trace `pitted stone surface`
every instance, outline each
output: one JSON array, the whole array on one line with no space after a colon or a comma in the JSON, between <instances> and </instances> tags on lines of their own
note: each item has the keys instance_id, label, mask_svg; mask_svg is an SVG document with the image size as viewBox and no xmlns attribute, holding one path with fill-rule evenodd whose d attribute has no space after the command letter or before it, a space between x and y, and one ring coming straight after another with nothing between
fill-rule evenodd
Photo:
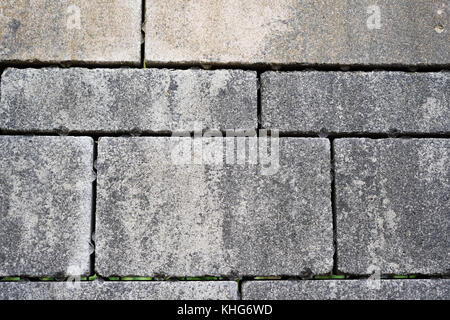
<instances>
[{"instance_id":1,"label":"pitted stone surface","mask_svg":"<svg viewBox=\"0 0 450 320\"><path fill-rule=\"evenodd\" d=\"M450 299L450 280L383 280L379 281L375 280L364 280L323 280L301 281L256 281L244 282L242 286L242 298L245 300L446 300Z\"/></svg>"},{"instance_id":2,"label":"pitted stone surface","mask_svg":"<svg viewBox=\"0 0 450 320\"><path fill-rule=\"evenodd\" d=\"M213 281L205 282L199 281L181 282L163 281L165 282L147 281L124 281L120 282L106 281L85 281L76 283L60 282L6 282L0 283L0 300L238 300L238 294L237 282Z\"/></svg>"},{"instance_id":3,"label":"pitted stone surface","mask_svg":"<svg viewBox=\"0 0 450 320\"><path fill-rule=\"evenodd\" d=\"M266 128L300 132L361 133L450 133L450 72L425 73L387 72L382 71L370 72L324 72L308 71L306 72L267 72L262 74L262 125Z\"/></svg>"},{"instance_id":4,"label":"pitted stone surface","mask_svg":"<svg viewBox=\"0 0 450 320\"><path fill-rule=\"evenodd\" d=\"M72 0L46 1L24 0L2 0L0 4L0 63L21 62L33 63L40 62L51 63L64 62L71 63L75 62L101 64L119 64L136 65L140 64L141 46L141 0L113 0L109 1L101 0Z\"/></svg>"},{"instance_id":5,"label":"pitted stone surface","mask_svg":"<svg viewBox=\"0 0 450 320\"><path fill-rule=\"evenodd\" d=\"M356 2L345 0L330 1L326 0L290 0L282 1L260 0L223 0L219 1L201 0L187 2L183 0L153 0L147 2L145 35L146 35L145 49L146 59L149 64L156 63L256 64L359 65L397 65L448 66L450 62L450 36L448 19L449 13L448 2L440 0L420 0L409 2L392 0L379 2L365 0Z\"/></svg>"},{"instance_id":6,"label":"pitted stone surface","mask_svg":"<svg viewBox=\"0 0 450 320\"><path fill-rule=\"evenodd\" d=\"M92 183L94 176L92 169L93 159L93 139L85 137L25 137L2 136L0 142L0 276L27 276L38 277L43 276L84 275L90 272L89 245L91 234Z\"/></svg>"},{"instance_id":7,"label":"pitted stone surface","mask_svg":"<svg viewBox=\"0 0 450 320\"><path fill-rule=\"evenodd\" d=\"M450 139L337 139L335 143L336 175L337 239L338 269L343 272L353 274L371 274L377 272L384 274L445 274L449 272L449 256L450 240L448 236L450 228Z\"/></svg>"},{"instance_id":8,"label":"pitted stone surface","mask_svg":"<svg viewBox=\"0 0 450 320\"><path fill-rule=\"evenodd\" d=\"M2 76L0 116L0 128L6 130L52 132L58 131L95 132L168 131L186 130L191 131L198 128L231 129L255 129L257 125L257 86L256 71L227 70L207 71L202 70L136 69L90 69L75 68L67 69L45 68L43 69L7 69Z\"/></svg>"},{"instance_id":9,"label":"pitted stone surface","mask_svg":"<svg viewBox=\"0 0 450 320\"><path fill-rule=\"evenodd\" d=\"M203 141L204 164L183 164L174 154L178 155L180 150L185 150L190 155L191 142L194 141L194 155L197 162L202 139L159 137L155 138L101 138L99 142L96 229L96 270L101 275L155 275L184 276L223 275L299 275L305 273L323 274L331 271L333 263L333 242L331 204L330 147L327 139L280 138L279 142L280 158L278 170L266 171L258 165L252 165L249 155L245 165L240 162L222 162L221 148L235 150L231 143L241 143L246 138L210 138ZM212 152L220 161L207 160ZM266 139L261 138L258 142L262 145ZM255 137L247 141L257 142Z\"/></svg>"}]
</instances>

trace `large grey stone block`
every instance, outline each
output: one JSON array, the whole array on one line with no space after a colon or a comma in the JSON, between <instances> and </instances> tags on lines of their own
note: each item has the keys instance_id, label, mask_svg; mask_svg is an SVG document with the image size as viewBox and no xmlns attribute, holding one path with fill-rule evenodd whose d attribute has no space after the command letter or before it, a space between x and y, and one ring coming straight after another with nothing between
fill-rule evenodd
<instances>
[{"instance_id":1,"label":"large grey stone block","mask_svg":"<svg viewBox=\"0 0 450 320\"><path fill-rule=\"evenodd\" d=\"M0 4L0 63L23 62L31 63L42 62L48 63L65 62L73 62L103 64L119 64L136 65L140 64L141 46L141 0L130 0L126 1L118 0L107 1L103 0L72 0L46 1L24 0L2 0Z\"/></svg>"},{"instance_id":2,"label":"large grey stone block","mask_svg":"<svg viewBox=\"0 0 450 320\"><path fill-rule=\"evenodd\" d=\"M146 34L145 51L147 63L178 63L247 64L342 65L379 65L400 66L409 65L432 66L448 66L450 62L450 36L448 20L449 14L448 2L440 0L418 0L410 2L392 0L382 1L365 0L361 1L338 0L334 1L322 0L289 0L281 1L259 0L224 0L220 1L200 0L187 2L183 0L153 0L147 2L145 36Z\"/></svg>"},{"instance_id":3,"label":"large grey stone block","mask_svg":"<svg viewBox=\"0 0 450 320\"><path fill-rule=\"evenodd\" d=\"M134 69L66 69L46 68L44 69L7 69L2 76L0 119L0 128L5 130L24 131L44 131L109 132L194 130L196 125L204 128L225 129L253 129L257 127L257 86L256 71L227 70L207 71L202 70Z\"/></svg>"},{"instance_id":4,"label":"large grey stone block","mask_svg":"<svg viewBox=\"0 0 450 320\"><path fill-rule=\"evenodd\" d=\"M242 284L242 298L245 300L446 300L450 299L450 280L366 280L363 279L359 280L322 280L300 281L247 281Z\"/></svg>"},{"instance_id":5,"label":"large grey stone block","mask_svg":"<svg viewBox=\"0 0 450 320\"><path fill-rule=\"evenodd\" d=\"M211 138L199 139L167 137L142 138L101 138L99 142L96 229L96 270L101 275L148 275L188 276L221 275L229 276L244 275L298 275L306 273L320 274L330 272L333 264L333 242L331 206L330 149L328 139L280 138L279 143L279 167L268 172L259 165L253 164L249 155L245 162L223 161L222 149L243 150L238 146L246 138ZM182 149L190 156L194 149L194 163L184 163L174 156L180 154ZM258 141L254 138L247 138L247 154L253 142L259 142L262 151L263 137ZM203 147L203 163L202 156L199 146ZM226 158L233 154L226 151ZM273 169L278 162L272 161Z\"/></svg>"},{"instance_id":6,"label":"large grey stone block","mask_svg":"<svg viewBox=\"0 0 450 320\"><path fill-rule=\"evenodd\" d=\"M305 72L267 72L262 74L262 119L263 127L288 131L315 133L323 131L333 133L389 133L393 132L410 133L450 133L450 72L425 73L387 72L382 71L370 72L325 72L307 71Z\"/></svg>"},{"instance_id":7,"label":"large grey stone block","mask_svg":"<svg viewBox=\"0 0 450 320\"><path fill-rule=\"evenodd\" d=\"M150 281L123 281L119 282L107 281L83 281L80 282L0 282L0 300L238 300L238 294L237 282L215 281L207 281L172 282L166 281L162 282Z\"/></svg>"},{"instance_id":8,"label":"large grey stone block","mask_svg":"<svg viewBox=\"0 0 450 320\"><path fill-rule=\"evenodd\" d=\"M93 139L86 137L28 137L2 136L0 142L0 276L29 276L34 277L45 276L84 275L90 272L90 256L92 184L95 177L92 169L93 161Z\"/></svg>"},{"instance_id":9,"label":"large grey stone block","mask_svg":"<svg viewBox=\"0 0 450 320\"><path fill-rule=\"evenodd\" d=\"M338 259L338 269L343 272L353 274L370 274L378 272L385 274L445 274L449 273L450 223L450 139L337 139L335 143L336 175L336 188Z\"/></svg>"}]
</instances>

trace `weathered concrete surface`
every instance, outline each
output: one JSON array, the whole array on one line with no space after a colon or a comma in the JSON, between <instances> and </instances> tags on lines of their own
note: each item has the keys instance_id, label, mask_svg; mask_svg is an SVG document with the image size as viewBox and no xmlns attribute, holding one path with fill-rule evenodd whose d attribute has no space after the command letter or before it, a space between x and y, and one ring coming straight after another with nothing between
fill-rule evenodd
<instances>
[{"instance_id":1,"label":"weathered concrete surface","mask_svg":"<svg viewBox=\"0 0 450 320\"><path fill-rule=\"evenodd\" d=\"M242 284L242 298L245 300L446 300L450 299L450 280L421 280L383 280L379 281L369 280L323 280L301 281L247 281Z\"/></svg>"},{"instance_id":2,"label":"weathered concrete surface","mask_svg":"<svg viewBox=\"0 0 450 320\"><path fill-rule=\"evenodd\" d=\"M204 282L199 281L181 282L131 281L123 281L119 282L105 281L97 281L87 282L83 282L0 282L0 300L238 300L238 294L237 282L214 281Z\"/></svg>"},{"instance_id":3,"label":"weathered concrete surface","mask_svg":"<svg viewBox=\"0 0 450 320\"><path fill-rule=\"evenodd\" d=\"M93 158L93 139L86 137L25 137L3 136L0 141L0 276L45 276L82 275L90 273L89 246L91 235L91 218L92 184L94 177L92 170Z\"/></svg>"},{"instance_id":4,"label":"weathered concrete surface","mask_svg":"<svg viewBox=\"0 0 450 320\"><path fill-rule=\"evenodd\" d=\"M193 131L197 122L201 128L228 129L255 129L257 125L257 86L256 71L227 70L207 71L202 70L134 69L85 69L79 68L67 69L46 68L42 69L6 69L2 77L0 116L0 129L31 132L40 131L114 132L147 131L169 131L184 130Z\"/></svg>"},{"instance_id":5,"label":"weathered concrete surface","mask_svg":"<svg viewBox=\"0 0 450 320\"><path fill-rule=\"evenodd\" d=\"M331 271L333 262L332 221L330 194L331 183L329 162L331 150L327 139L282 138L279 142L280 158L278 171L272 171L270 176L258 165L251 165L248 155L246 165L222 161L221 148L235 147L230 144L233 138L207 138L203 145L204 163L200 164L184 164L172 155L184 149L190 155L192 138L160 138L101 138L99 142L96 229L96 270L101 275L155 275L184 276L223 275L299 275L305 273L323 274ZM197 147L199 139L194 139L195 157L201 160ZM221 162L206 160L212 152ZM237 138L236 145L246 138Z\"/></svg>"},{"instance_id":6,"label":"weathered concrete surface","mask_svg":"<svg viewBox=\"0 0 450 320\"><path fill-rule=\"evenodd\" d=\"M409 2L391 0L375 3L371 0L356 1L298 0L275 1L267 0L223 0L219 1L201 0L196 1L172 0L154 0L147 2L145 35L146 34L145 52L147 63L165 63L298 64L317 65L328 64L351 65L399 65L448 66L450 62L450 53L449 10L447 1L437 0L420 0Z\"/></svg>"},{"instance_id":7,"label":"weathered concrete surface","mask_svg":"<svg viewBox=\"0 0 450 320\"><path fill-rule=\"evenodd\" d=\"M450 165L450 139L339 139L335 140L337 216L338 269L343 272L354 274L371 274L379 271L383 274L441 274L449 272L449 256L450 240L448 236L450 228Z\"/></svg>"},{"instance_id":8,"label":"weathered concrete surface","mask_svg":"<svg viewBox=\"0 0 450 320\"><path fill-rule=\"evenodd\" d=\"M290 131L306 132L357 133L388 133L392 132L413 133L450 133L450 72L427 73L385 72L308 72L267 72L262 74L262 127Z\"/></svg>"},{"instance_id":9,"label":"weathered concrete surface","mask_svg":"<svg viewBox=\"0 0 450 320\"><path fill-rule=\"evenodd\" d=\"M100 0L72 0L46 1L24 0L2 0L0 4L0 62L44 62L48 63L61 62L76 62L102 64L119 64L136 65L140 64L141 46L141 0L114 0L110 1Z\"/></svg>"}]
</instances>

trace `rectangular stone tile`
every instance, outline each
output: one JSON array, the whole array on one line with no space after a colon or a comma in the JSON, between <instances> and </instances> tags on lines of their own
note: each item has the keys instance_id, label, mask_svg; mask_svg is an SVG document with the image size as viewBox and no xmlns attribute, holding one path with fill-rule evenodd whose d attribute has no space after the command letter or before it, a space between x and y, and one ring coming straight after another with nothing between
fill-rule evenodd
<instances>
[{"instance_id":1,"label":"rectangular stone tile","mask_svg":"<svg viewBox=\"0 0 450 320\"><path fill-rule=\"evenodd\" d=\"M266 72L262 74L262 127L287 131L315 133L319 132L342 133L450 133L450 72L425 73L387 72L382 71L370 72L325 72L307 71L305 72Z\"/></svg>"},{"instance_id":2,"label":"rectangular stone tile","mask_svg":"<svg viewBox=\"0 0 450 320\"><path fill-rule=\"evenodd\" d=\"M306 273L320 274L330 272L333 264L333 244L331 204L330 149L328 139L281 138L271 146L273 154L270 158L262 156L266 138L201 138L148 137L142 138L101 138L99 142L96 228L96 270L101 275L143 275L192 276L215 275L233 276L240 275L300 275ZM261 162L257 164L252 161L258 142ZM240 159L247 153L245 162ZM246 151L241 147L246 141ZM275 152L278 141L279 152Z\"/></svg>"},{"instance_id":3,"label":"rectangular stone tile","mask_svg":"<svg viewBox=\"0 0 450 320\"><path fill-rule=\"evenodd\" d=\"M231 281L193 281L183 282L179 281L175 282L169 281L160 282L154 281L121 281L116 282L110 281L84 281L80 282L0 282L0 300L238 300L238 291L237 282Z\"/></svg>"},{"instance_id":4,"label":"rectangular stone tile","mask_svg":"<svg viewBox=\"0 0 450 320\"><path fill-rule=\"evenodd\" d=\"M32 277L49 276L84 275L90 272L90 257L92 184L95 177L93 173L93 139L86 137L33 137L1 136L0 142L0 276L28 276Z\"/></svg>"},{"instance_id":5,"label":"rectangular stone tile","mask_svg":"<svg viewBox=\"0 0 450 320\"><path fill-rule=\"evenodd\" d=\"M141 0L113 0L109 1L101 0L72 0L46 1L24 0L2 0L0 4L0 63L22 62L29 63L43 63L73 62L103 64L116 64L139 65L141 57Z\"/></svg>"},{"instance_id":6,"label":"rectangular stone tile","mask_svg":"<svg viewBox=\"0 0 450 320\"><path fill-rule=\"evenodd\" d=\"M337 139L335 143L336 175L337 234L338 248L338 269L343 272L353 274L370 274L378 272L385 274L445 274L449 273L450 223L450 165L450 139Z\"/></svg>"},{"instance_id":7,"label":"rectangular stone tile","mask_svg":"<svg viewBox=\"0 0 450 320\"><path fill-rule=\"evenodd\" d=\"M147 63L176 63L241 64L247 65L258 64L331 65L448 66L450 62L450 36L448 20L449 13L448 2L440 0L419 0L411 2L390 0L377 3L371 0L356 1L340 0L335 1L319 0L288 0L282 1L260 0L223 0L219 1L199 0L187 2L183 0L153 0L147 2L145 36L146 34L145 53Z\"/></svg>"},{"instance_id":8,"label":"rectangular stone tile","mask_svg":"<svg viewBox=\"0 0 450 320\"><path fill-rule=\"evenodd\" d=\"M46 68L44 69L7 69L2 76L0 118L0 128L4 130L53 132L57 131L96 132L167 131L185 130L193 131L196 123L202 128L227 129L255 129L257 125L257 86L256 71L227 70L207 71L202 70L136 69L84 69L80 68L66 69Z\"/></svg>"},{"instance_id":9,"label":"rectangular stone tile","mask_svg":"<svg viewBox=\"0 0 450 320\"><path fill-rule=\"evenodd\" d=\"M446 300L450 299L450 280L378 280L322 280L300 281L247 281L242 284L242 298L245 300Z\"/></svg>"}]
</instances>

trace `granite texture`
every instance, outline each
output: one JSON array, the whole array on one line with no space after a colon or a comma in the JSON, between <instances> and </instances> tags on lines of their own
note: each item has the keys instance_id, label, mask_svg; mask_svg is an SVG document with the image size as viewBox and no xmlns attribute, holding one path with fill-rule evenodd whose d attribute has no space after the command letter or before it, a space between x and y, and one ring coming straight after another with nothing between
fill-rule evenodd
<instances>
[{"instance_id":1,"label":"granite texture","mask_svg":"<svg viewBox=\"0 0 450 320\"><path fill-rule=\"evenodd\" d=\"M6 130L32 132L118 132L193 131L196 127L220 129L255 129L257 125L257 86L256 71L226 70L207 71L203 70L135 69L84 69L80 68L62 69L51 68L37 69L9 69L5 70L2 77L0 113L0 129Z\"/></svg>"},{"instance_id":2,"label":"granite texture","mask_svg":"<svg viewBox=\"0 0 450 320\"><path fill-rule=\"evenodd\" d=\"M18 62L23 63L76 63L130 65L139 65L141 58L141 0L113 0L109 1L101 0L69 0L47 1L25 0L2 0L0 4L0 63Z\"/></svg>"},{"instance_id":3,"label":"granite texture","mask_svg":"<svg viewBox=\"0 0 450 320\"><path fill-rule=\"evenodd\" d=\"M242 286L242 298L245 300L446 300L450 299L450 280L427 280L416 279L412 280L322 280L300 281L258 281L244 282Z\"/></svg>"},{"instance_id":4,"label":"granite texture","mask_svg":"<svg viewBox=\"0 0 450 320\"><path fill-rule=\"evenodd\" d=\"M245 65L264 64L281 65L285 64L302 65L438 66L448 66L450 62L450 36L448 19L449 11L448 2L440 0L418 0L411 2L391 0L376 2L372 0L353 1L343 0L330 1L324 0L287 0L283 1L257 0L242 1L238 0L222 0L218 1L202 0L193 1L177 0L153 0L147 2L145 34L145 58L148 64L179 63L228 64Z\"/></svg>"},{"instance_id":5,"label":"granite texture","mask_svg":"<svg viewBox=\"0 0 450 320\"><path fill-rule=\"evenodd\" d=\"M353 274L371 274L378 271L384 274L449 274L450 225L450 139L339 139L335 142L336 179L337 237L338 269L343 272Z\"/></svg>"},{"instance_id":6,"label":"granite texture","mask_svg":"<svg viewBox=\"0 0 450 320\"><path fill-rule=\"evenodd\" d=\"M424 73L386 72L382 71L368 72L327 72L307 71L305 72L266 72L262 74L262 126L267 128L293 132L316 133L321 132L336 133L450 133L450 72Z\"/></svg>"},{"instance_id":7,"label":"granite texture","mask_svg":"<svg viewBox=\"0 0 450 320\"><path fill-rule=\"evenodd\" d=\"M31 137L1 136L0 142L0 276L73 276L90 274L90 255L92 187L92 183L95 177L92 170L93 160L93 139L86 137Z\"/></svg>"},{"instance_id":8,"label":"granite texture","mask_svg":"<svg viewBox=\"0 0 450 320\"><path fill-rule=\"evenodd\" d=\"M238 294L237 282L213 281L206 282L200 281L181 282L181 281L174 282L138 281L123 281L119 282L107 281L84 281L80 282L0 282L0 300L238 300Z\"/></svg>"},{"instance_id":9,"label":"granite texture","mask_svg":"<svg viewBox=\"0 0 450 320\"><path fill-rule=\"evenodd\" d=\"M101 276L122 275L140 275L193 276L216 275L232 276L243 275L299 275L307 273L321 274L330 272L333 264L333 240L331 207L330 146L327 139L280 138L279 143L279 166L277 171L267 176L260 165L252 164L248 156L246 162L224 163L220 148L235 150L246 138L216 138L194 139L194 157L199 154L196 148L203 143L204 162L197 164L185 164L173 161L173 155L187 147L189 156L193 139L169 137L143 138L101 138L99 143L96 228L96 270ZM218 156L219 162L206 161L210 152ZM248 142L256 142L256 138L247 138Z\"/></svg>"}]
</instances>

